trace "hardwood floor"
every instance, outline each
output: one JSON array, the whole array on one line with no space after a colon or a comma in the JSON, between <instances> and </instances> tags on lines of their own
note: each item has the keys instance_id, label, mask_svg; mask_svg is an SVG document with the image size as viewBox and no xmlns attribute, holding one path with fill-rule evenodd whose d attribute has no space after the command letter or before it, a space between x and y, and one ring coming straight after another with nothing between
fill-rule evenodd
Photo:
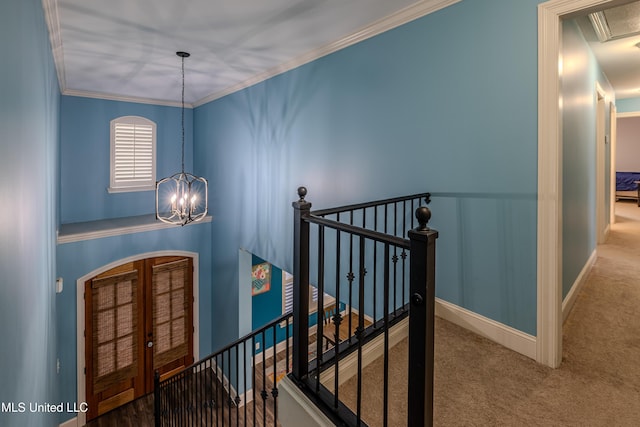
<instances>
[{"instance_id":1,"label":"hardwood floor","mask_svg":"<svg viewBox=\"0 0 640 427\"><path fill-rule=\"evenodd\" d=\"M291 371L292 355L291 347L288 353L285 348L277 353L275 367L273 355L262 353L255 354L255 367L247 366L247 386L248 392L237 395L236 390L240 388L244 389L244 379L239 386L234 374L214 375L214 369L206 369L199 372L195 372L165 393L162 402L162 425L217 426L279 426L277 419L277 387L277 382ZM102 415L87 423L87 427L151 427L155 426L154 417L154 395L149 394ZM316 337L314 333L310 337L310 359L315 358ZM349 323L346 317L340 326L341 332L349 333ZM352 331L358 325L358 318L356 314L351 314ZM233 384L230 388L228 380L230 376L234 378ZM242 378L242 374L237 375Z\"/></svg>"},{"instance_id":2,"label":"hardwood floor","mask_svg":"<svg viewBox=\"0 0 640 427\"><path fill-rule=\"evenodd\" d=\"M131 427L154 427L153 400L153 394L149 394L102 415L86 423L86 427L110 427L114 426Z\"/></svg>"}]
</instances>

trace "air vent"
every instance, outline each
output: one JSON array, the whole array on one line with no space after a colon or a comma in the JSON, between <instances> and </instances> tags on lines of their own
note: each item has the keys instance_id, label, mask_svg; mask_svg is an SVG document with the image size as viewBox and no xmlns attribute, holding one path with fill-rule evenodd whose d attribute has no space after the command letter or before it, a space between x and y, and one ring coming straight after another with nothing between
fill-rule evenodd
<instances>
[{"instance_id":1,"label":"air vent","mask_svg":"<svg viewBox=\"0 0 640 427\"><path fill-rule=\"evenodd\" d=\"M640 1L589 14L589 18L597 35L600 42L605 42L610 40L619 39L635 35L640 34Z\"/></svg>"}]
</instances>

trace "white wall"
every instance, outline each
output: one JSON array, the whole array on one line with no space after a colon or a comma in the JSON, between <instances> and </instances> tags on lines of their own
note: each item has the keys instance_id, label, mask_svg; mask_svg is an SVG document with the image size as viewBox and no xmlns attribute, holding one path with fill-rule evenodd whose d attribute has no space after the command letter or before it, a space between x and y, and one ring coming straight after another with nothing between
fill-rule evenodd
<instances>
[{"instance_id":1,"label":"white wall","mask_svg":"<svg viewBox=\"0 0 640 427\"><path fill-rule=\"evenodd\" d=\"M622 172L640 172L640 117L626 117L617 119L617 133L616 170Z\"/></svg>"}]
</instances>

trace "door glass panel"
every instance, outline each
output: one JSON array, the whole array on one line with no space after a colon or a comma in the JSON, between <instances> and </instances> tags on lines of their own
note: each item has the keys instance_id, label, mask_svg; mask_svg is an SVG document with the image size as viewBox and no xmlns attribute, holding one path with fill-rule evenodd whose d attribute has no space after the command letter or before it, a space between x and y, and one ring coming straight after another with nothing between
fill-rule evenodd
<instances>
[{"instance_id":1,"label":"door glass panel","mask_svg":"<svg viewBox=\"0 0 640 427\"><path fill-rule=\"evenodd\" d=\"M187 259L153 266L153 318L155 342L153 359L155 368L161 366L177 359L189 355L186 323L189 309L185 305L187 301L187 289L185 281L188 273L189 263Z\"/></svg>"},{"instance_id":2,"label":"door glass panel","mask_svg":"<svg viewBox=\"0 0 640 427\"><path fill-rule=\"evenodd\" d=\"M97 365L98 377L102 377L115 371L115 356L114 347L115 347L113 342L109 342L98 346L98 352Z\"/></svg>"},{"instance_id":3,"label":"door glass panel","mask_svg":"<svg viewBox=\"0 0 640 427\"><path fill-rule=\"evenodd\" d=\"M132 377L136 374L136 325L137 307L135 295L137 282L137 273L136 271L93 280L91 287L93 306L93 359L96 367L96 371L93 380L93 388L95 393L105 390L117 383Z\"/></svg>"}]
</instances>

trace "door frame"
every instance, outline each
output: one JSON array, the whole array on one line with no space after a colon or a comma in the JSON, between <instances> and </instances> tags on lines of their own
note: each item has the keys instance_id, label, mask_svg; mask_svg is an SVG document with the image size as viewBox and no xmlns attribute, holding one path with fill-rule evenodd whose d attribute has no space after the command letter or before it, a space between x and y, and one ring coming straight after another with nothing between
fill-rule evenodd
<instances>
[{"instance_id":1,"label":"door frame","mask_svg":"<svg viewBox=\"0 0 640 427\"><path fill-rule=\"evenodd\" d=\"M596 191L596 210L595 214L596 220L596 240L597 244L602 244L606 241L609 229L606 219L605 180L606 182L605 171L606 130L606 112L607 94L596 80L595 87L596 119L596 145L595 143L596 169L595 185Z\"/></svg>"},{"instance_id":2,"label":"door frame","mask_svg":"<svg viewBox=\"0 0 640 427\"><path fill-rule=\"evenodd\" d=\"M615 215L616 189L616 168L617 134L617 108L614 102L610 102L610 108L609 112L610 116L610 157L609 161L610 167L610 219L609 223L611 227L616 222Z\"/></svg>"},{"instance_id":3,"label":"door frame","mask_svg":"<svg viewBox=\"0 0 640 427\"><path fill-rule=\"evenodd\" d=\"M560 365L562 358L562 173L562 132L561 123L559 75L559 64L561 41L561 20L606 6L631 2L626 0L550 0L538 5L538 180L537 259L537 319L536 360L540 363L555 368Z\"/></svg>"},{"instance_id":4,"label":"door frame","mask_svg":"<svg viewBox=\"0 0 640 427\"><path fill-rule=\"evenodd\" d=\"M138 254L115 261L96 269L77 279L76 284L77 342L77 400L78 404L86 401L86 388L84 368L85 368L85 339L84 335L85 317L85 312L84 289L86 281L104 272L114 268L120 265L149 258L168 256L181 256L193 258L193 326L194 330L193 335L193 354L194 360L199 360L199 257L198 253L186 251L177 251L165 250ZM86 414L79 411L76 420L76 425L83 426L86 424Z\"/></svg>"}]
</instances>

